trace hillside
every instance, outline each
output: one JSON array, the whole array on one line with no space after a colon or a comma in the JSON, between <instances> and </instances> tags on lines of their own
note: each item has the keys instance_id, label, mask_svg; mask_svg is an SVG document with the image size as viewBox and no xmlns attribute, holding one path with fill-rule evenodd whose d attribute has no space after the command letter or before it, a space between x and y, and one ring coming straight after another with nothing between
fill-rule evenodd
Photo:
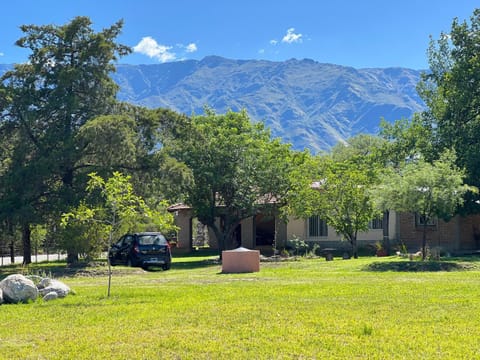
<instances>
[{"instance_id":1,"label":"hillside","mask_svg":"<svg viewBox=\"0 0 480 360\"><path fill-rule=\"evenodd\" d=\"M118 65L116 73L111 76L120 86L119 99L148 107L166 107L187 114L201 114L206 104L221 114L229 109L236 111L246 109L252 119L265 122L272 131L272 135L292 144L295 149L309 148L315 151L328 149L337 142L361 132L376 134L381 117L393 121L422 110L423 104L416 91L416 85L420 78L420 71L402 68L368 69L358 69L330 64L322 64L309 59L278 62L258 60L234 60L211 56L199 61L191 60L151 65ZM0 65L0 75L12 65Z\"/></svg>"},{"instance_id":2,"label":"hillside","mask_svg":"<svg viewBox=\"0 0 480 360\"><path fill-rule=\"evenodd\" d=\"M337 142L360 132L376 133L381 116L390 122L423 110L423 104L416 91L416 85L420 78L420 71L401 68L371 69L360 69L316 62L311 60L290 60L283 62L276 62L257 60L234 60L211 56L199 61L191 60L154 65L119 65L113 77L121 88L119 95L121 100L150 107L166 107L188 114L201 114L206 104L221 113L229 109L237 111L245 108L253 119L265 122L271 129L273 135L293 144L296 149L310 148L315 151L329 148Z\"/></svg>"}]
</instances>

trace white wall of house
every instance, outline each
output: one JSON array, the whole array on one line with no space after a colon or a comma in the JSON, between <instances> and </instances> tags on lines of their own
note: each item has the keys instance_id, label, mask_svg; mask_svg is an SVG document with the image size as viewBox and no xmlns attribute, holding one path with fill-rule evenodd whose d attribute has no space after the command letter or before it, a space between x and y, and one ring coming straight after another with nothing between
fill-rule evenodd
<instances>
[{"instance_id":1,"label":"white wall of house","mask_svg":"<svg viewBox=\"0 0 480 360\"><path fill-rule=\"evenodd\" d=\"M275 229L277 242L277 246L281 248L286 245L286 241L295 238L299 238L309 242L316 242L321 246L322 242L328 247L332 246L341 241L341 236L330 226L327 227L327 232L326 236L310 236L308 220L289 217L286 223L279 218L275 218ZM193 214L191 210L183 208L175 212L175 223L179 227L177 248L190 249L192 245L192 230L191 219ZM250 248L255 248L255 219L252 217L243 220L241 226L241 245ZM357 238L360 246L362 242L374 242L383 240L383 229L372 229L371 231L359 233ZM392 211L389 218L389 238L393 241L399 238L399 218L397 214ZM213 248L218 248L218 243L214 233L209 228L209 246Z\"/></svg>"},{"instance_id":2,"label":"white wall of house","mask_svg":"<svg viewBox=\"0 0 480 360\"><path fill-rule=\"evenodd\" d=\"M336 230L332 227L328 225L327 236L310 236L308 233L308 219L300 219L292 217L289 217L287 227L287 240L297 237L310 242L333 242L341 240L341 235L337 234ZM383 241L383 229L371 229L366 232L361 232L357 235L357 239L359 242L363 241L368 242ZM395 239L398 231L397 227L398 227L397 217L395 212L391 212L389 219L389 237L391 240Z\"/></svg>"}]
</instances>

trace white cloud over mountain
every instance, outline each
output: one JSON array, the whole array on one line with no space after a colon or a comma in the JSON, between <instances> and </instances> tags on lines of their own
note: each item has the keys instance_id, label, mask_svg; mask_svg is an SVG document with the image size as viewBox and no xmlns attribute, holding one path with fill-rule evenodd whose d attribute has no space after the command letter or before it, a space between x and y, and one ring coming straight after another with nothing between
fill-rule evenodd
<instances>
[{"instance_id":1,"label":"white cloud over mountain","mask_svg":"<svg viewBox=\"0 0 480 360\"><path fill-rule=\"evenodd\" d=\"M170 61L177 59L175 53L171 52L172 47L158 44L156 40L149 36L143 38L137 45L133 47L134 52L136 52L158 60L163 63Z\"/></svg>"},{"instance_id":2,"label":"white cloud over mountain","mask_svg":"<svg viewBox=\"0 0 480 360\"><path fill-rule=\"evenodd\" d=\"M295 29L293 28L289 28L287 31L286 35L282 38L282 42L285 43L297 43L302 42L302 34L300 33L295 33Z\"/></svg>"},{"instance_id":3,"label":"white cloud over mountain","mask_svg":"<svg viewBox=\"0 0 480 360\"><path fill-rule=\"evenodd\" d=\"M152 36L143 37L138 44L133 47L134 52L145 55L149 57L157 60L162 63L173 61L178 59L176 52L172 51L175 47L166 45L159 44ZM198 50L196 43L189 43L188 45L176 44L175 46L180 52L187 53L192 53Z\"/></svg>"},{"instance_id":4,"label":"white cloud over mountain","mask_svg":"<svg viewBox=\"0 0 480 360\"><path fill-rule=\"evenodd\" d=\"M195 43L192 43L188 44L185 48L188 53L192 53L197 51L198 49L197 50L197 45Z\"/></svg>"}]
</instances>

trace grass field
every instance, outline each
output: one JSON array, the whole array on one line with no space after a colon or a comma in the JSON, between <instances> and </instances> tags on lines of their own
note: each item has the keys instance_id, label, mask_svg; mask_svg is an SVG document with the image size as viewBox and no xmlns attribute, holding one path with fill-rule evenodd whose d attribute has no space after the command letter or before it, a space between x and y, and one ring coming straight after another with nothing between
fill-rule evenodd
<instances>
[{"instance_id":1,"label":"grass field","mask_svg":"<svg viewBox=\"0 0 480 360\"><path fill-rule=\"evenodd\" d=\"M107 280L104 266L83 269L74 276L59 277L75 291L76 295L49 302L38 301L28 304L0 306L0 359L354 359L480 359L480 259L469 259L466 271L399 271L398 262L407 261L394 258L366 258L347 260L304 259L278 263L261 263L261 272L244 274L222 274L220 265L199 257L175 258L171 271L149 271L119 267L114 268L111 296L106 298ZM9 272L19 271L57 273L65 265L58 264L38 265L28 269L0 268L3 277Z\"/></svg>"}]
</instances>

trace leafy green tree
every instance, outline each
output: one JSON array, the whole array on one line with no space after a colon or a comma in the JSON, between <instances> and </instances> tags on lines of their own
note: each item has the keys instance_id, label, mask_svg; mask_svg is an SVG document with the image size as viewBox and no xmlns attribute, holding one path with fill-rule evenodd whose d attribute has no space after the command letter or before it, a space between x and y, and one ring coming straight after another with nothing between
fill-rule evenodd
<instances>
[{"instance_id":1,"label":"leafy green tree","mask_svg":"<svg viewBox=\"0 0 480 360\"><path fill-rule=\"evenodd\" d=\"M120 33L122 26L121 21L99 32L94 32L87 17L76 17L68 24L61 26L48 25L44 26L25 25L20 28L26 34L16 42L17 46L30 50L29 62L16 65L1 78L0 91L0 133L13 141L11 152L11 161L1 181L7 186L1 200L2 216L14 214L17 222L23 225L24 263L31 262L29 233L31 224L39 223L48 215L77 202L76 196L83 184L77 182L78 160L83 154L79 149L75 136L81 127L92 118L108 113L114 109L117 86L109 76L115 69L113 62L130 51L128 47L116 43L115 39Z\"/></svg>"},{"instance_id":2,"label":"leafy green tree","mask_svg":"<svg viewBox=\"0 0 480 360\"><path fill-rule=\"evenodd\" d=\"M378 177L378 168L367 161L368 156L361 155L343 146L337 148L334 154L311 158L300 168L301 174L298 174L296 185L289 194L289 211L296 216L304 217L318 215L337 231L344 239L350 243L353 258L358 258L357 239L358 232L369 230L369 222L381 214L372 201L369 192ZM307 174L308 176L302 177L302 174Z\"/></svg>"},{"instance_id":3,"label":"leafy green tree","mask_svg":"<svg viewBox=\"0 0 480 360\"><path fill-rule=\"evenodd\" d=\"M236 247L234 233L241 220L255 215L259 210L266 211L275 202L278 208L283 205L289 186L289 173L295 162L301 158L292 152L289 145L281 144L279 140L272 140L269 133L261 123L252 123L245 111L237 113L231 111L219 116L207 108L204 116L193 116L189 125L185 127L173 138L166 142L170 156L186 164L193 174L193 182L186 186L186 203L192 207L199 220L213 230L218 241L220 251Z\"/></svg>"},{"instance_id":4,"label":"leafy green tree","mask_svg":"<svg viewBox=\"0 0 480 360\"><path fill-rule=\"evenodd\" d=\"M71 212L62 214L62 222L65 227L65 237L79 236L84 240L95 234L94 241L103 247L104 243L101 239L108 239L108 248L112 243L113 236L119 236L122 232L149 230L155 230L167 233L175 229L173 215L168 212L166 202L162 202L156 209L149 208L144 200L135 194L130 176L123 175L119 172L114 172L112 176L106 180L94 173L89 174L90 179L88 183L87 190L92 194L99 192L101 200L92 206L84 202ZM110 295L111 275L110 261L109 266L108 297ZM73 246L78 246L78 242L73 242ZM71 254L75 254L76 247Z\"/></svg>"},{"instance_id":5,"label":"leafy green tree","mask_svg":"<svg viewBox=\"0 0 480 360\"><path fill-rule=\"evenodd\" d=\"M378 136L366 134L359 134L346 140L346 142L339 142L333 147L330 153L332 158L336 161L346 161L355 158L357 162L359 161L366 164L370 164L383 161L382 153L381 150L385 144L386 140Z\"/></svg>"},{"instance_id":6,"label":"leafy green tree","mask_svg":"<svg viewBox=\"0 0 480 360\"><path fill-rule=\"evenodd\" d=\"M469 184L480 185L480 142L478 138L480 131L480 58L479 54L480 40L480 9L475 9L469 21L459 22L458 18L454 19L449 33L442 33L437 41L431 40L429 51L430 72L424 74L423 80L419 86L419 92L428 107L424 115L424 120L431 123L437 137L438 148L440 153L447 149L454 149L457 155L457 165L466 170L466 179Z\"/></svg>"},{"instance_id":7,"label":"leafy green tree","mask_svg":"<svg viewBox=\"0 0 480 360\"><path fill-rule=\"evenodd\" d=\"M152 206L155 202L167 199L172 202L182 202L185 184L191 183L191 172L184 164L169 156L162 145L165 140L172 137L177 132L176 128L183 128L187 117L166 109L156 109L152 110L121 103L118 107L115 114L101 116L89 121L79 129L76 139L83 154L82 158L78 161L77 167L97 172L101 176L106 176L115 170L129 173L132 177L132 182L137 192Z\"/></svg>"},{"instance_id":8,"label":"leafy green tree","mask_svg":"<svg viewBox=\"0 0 480 360\"><path fill-rule=\"evenodd\" d=\"M396 120L393 124L382 119L380 127L380 132L379 136L384 140L379 147L380 161L387 166L399 167L403 166L407 162L415 159L421 157L431 162L438 157L435 134L430 122L426 121L421 114L414 114L411 119L405 119Z\"/></svg>"},{"instance_id":9,"label":"leafy green tree","mask_svg":"<svg viewBox=\"0 0 480 360\"><path fill-rule=\"evenodd\" d=\"M464 203L464 196L468 191L477 192L476 188L464 184L465 172L455 165L455 154L447 150L440 158L432 163L428 163L421 159L407 163L400 171L391 171L384 174L381 182L372 192L378 207L383 210L388 209L403 212L414 212L423 220L422 250L422 259L425 259L427 243L426 234L428 222L437 217L447 220L454 216L456 209Z\"/></svg>"}]
</instances>

